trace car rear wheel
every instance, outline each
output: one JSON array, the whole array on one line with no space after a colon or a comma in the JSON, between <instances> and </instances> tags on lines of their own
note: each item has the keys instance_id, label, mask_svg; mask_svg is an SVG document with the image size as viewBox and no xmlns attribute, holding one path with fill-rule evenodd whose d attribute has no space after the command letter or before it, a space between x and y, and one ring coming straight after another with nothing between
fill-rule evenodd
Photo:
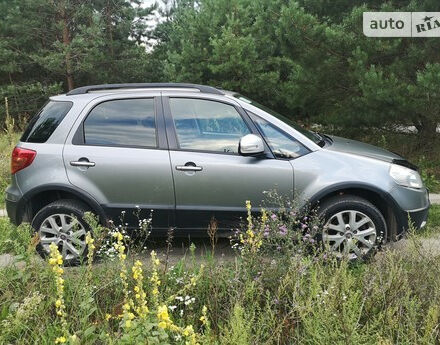
<instances>
[{"instance_id":1,"label":"car rear wheel","mask_svg":"<svg viewBox=\"0 0 440 345\"><path fill-rule=\"evenodd\" d=\"M350 260L365 260L371 257L376 252L377 248L386 238L386 233L387 229L385 220L381 212L372 204L368 201L362 198L350 195L339 195L326 201L321 205L319 214L324 221L322 233L322 242L327 250L340 258L344 257Z\"/></svg>"},{"instance_id":2,"label":"car rear wheel","mask_svg":"<svg viewBox=\"0 0 440 345\"><path fill-rule=\"evenodd\" d=\"M87 223L83 219L84 213L89 210L84 204L75 200L58 200L44 207L37 213L32 222L32 226L36 232L38 232L40 241L37 246L38 253L44 258L50 253L50 244L55 243L63 259L65 265L76 265L82 262L85 258L87 254L86 235L90 229Z\"/></svg>"}]
</instances>

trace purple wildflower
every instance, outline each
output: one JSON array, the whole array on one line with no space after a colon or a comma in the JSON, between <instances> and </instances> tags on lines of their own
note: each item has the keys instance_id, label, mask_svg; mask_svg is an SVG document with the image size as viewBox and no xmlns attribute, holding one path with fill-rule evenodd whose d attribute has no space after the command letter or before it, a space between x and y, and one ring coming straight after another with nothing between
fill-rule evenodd
<instances>
[{"instance_id":1,"label":"purple wildflower","mask_svg":"<svg viewBox=\"0 0 440 345\"><path fill-rule=\"evenodd\" d=\"M280 235L284 236L287 235L288 230L286 226L284 225L280 226L279 228L280 232L279 230Z\"/></svg>"}]
</instances>

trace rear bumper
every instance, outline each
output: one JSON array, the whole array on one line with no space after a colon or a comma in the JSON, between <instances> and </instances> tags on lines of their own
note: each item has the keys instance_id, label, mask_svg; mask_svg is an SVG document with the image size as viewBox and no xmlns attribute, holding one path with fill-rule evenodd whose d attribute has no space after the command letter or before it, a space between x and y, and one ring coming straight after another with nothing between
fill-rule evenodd
<instances>
[{"instance_id":1,"label":"rear bumper","mask_svg":"<svg viewBox=\"0 0 440 345\"><path fill-rule=\"evenodd\" d=\"M22 200L22 195L20 191L16 185L12 184L6 189L6 196L5 200L6 208L8 216L13 224L18 225L21 223L20 214L19 208L20 200Z\"/></svg>"},{"instance_id":2,"label":"rear bumper","mask_svg":"<svg viewBox=\"0 0 440 345\"><path fill-rule=\"evenodd\" d=\"M18 225L19 225L18 214L18 202L5 199L7 213L10 220L13 224Z\"/></svg>"}]
</instances>

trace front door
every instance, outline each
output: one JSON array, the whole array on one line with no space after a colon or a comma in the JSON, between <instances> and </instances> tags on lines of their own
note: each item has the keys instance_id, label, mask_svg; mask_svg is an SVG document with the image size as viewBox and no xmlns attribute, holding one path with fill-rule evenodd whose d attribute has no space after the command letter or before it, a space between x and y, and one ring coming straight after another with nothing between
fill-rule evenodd
<instances>
[{"instance_id":1,"label":"front door","mask_svg":"<svg viewBox=\"0 0 440 345\"><path fill-rule=\"evenodd\" d=\"M168 138L175 136L170 142L170 156L174 179L176 203L176 224L178 228L197 230L205 233L209 223L213 218L217 221L220 230L229 230L239 224L240 220L246 213L245 201L249 199L254 207L259 207L265 198L264 191L276 189L279 193L288 197L293 196L293 169L289 161L281 160L265 157L245 157L238 154L238 145L241 137L250 133L258 134L246 114L233 102L227 103L211 99L172 97L164 97L164 107L167 120L167 128Z\"/></svg>"},{"instance_id":2,"label":"front door","mask_svg":"<svg viewBox=\"0 0 440 345\"><path fill-rule=\"evenodd\" d=\"M151 98L130 98L104 101L93 106L81 122L73 139L67 140L63 155L68 177L72 184L94 197L104 208L107 214L114 222L119 223L122 217L124 222L134 227L138 226L137 212L141 212L139 218L143 219L148 218L153 209L153 225L157 228L168 228L169 218L174 212L174 198L173 183L168 152L162 143L167 140L158 136L165 136L160 98Z\"/></svg>"}]
</instances>

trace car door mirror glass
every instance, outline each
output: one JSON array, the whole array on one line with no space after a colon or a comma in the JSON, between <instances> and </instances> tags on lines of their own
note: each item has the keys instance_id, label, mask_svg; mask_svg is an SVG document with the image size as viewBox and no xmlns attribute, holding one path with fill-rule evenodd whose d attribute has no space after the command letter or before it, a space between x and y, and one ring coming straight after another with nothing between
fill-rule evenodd
<instances>
[{"instance_id":1,"label":"car door mirror glass","mask_svg":"<svg viewBox=\"0 0 440 345\"><path fill-rule=\"evenodd\" d=\"M258 155L264 153L264 145L263 140L258 136L253 134L249 134L244 136L240 139L239 146L239 153L242 155L247 156L251 156Z\"/></svg>"}]
</instances>

